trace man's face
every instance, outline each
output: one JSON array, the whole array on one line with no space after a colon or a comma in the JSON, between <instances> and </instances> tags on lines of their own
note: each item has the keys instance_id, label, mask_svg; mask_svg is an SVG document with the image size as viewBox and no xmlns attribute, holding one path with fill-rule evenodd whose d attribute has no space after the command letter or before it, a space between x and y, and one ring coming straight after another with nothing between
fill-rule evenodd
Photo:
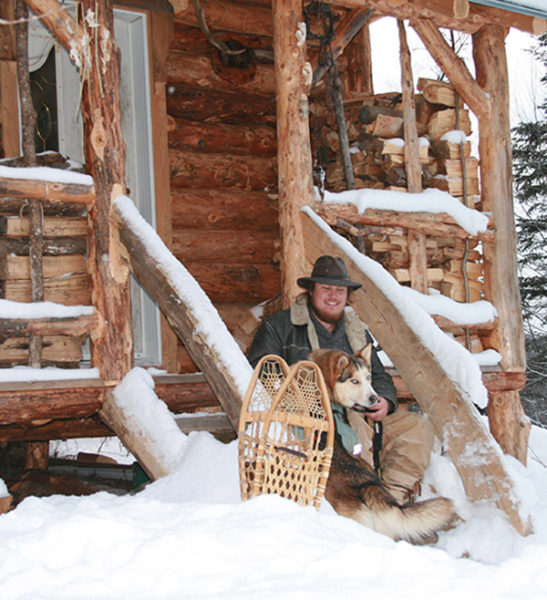
<instances>
[{"instance_id":1,"label":"man's face","mask_svg":"<svg viewBox=\"0 0 547 600\"><path fill-rule=\"evenodd\" d=\"M327 323L336 323L342 315L347 302L348 294L348 288L344 286L336 286L316 283L310 294L311 305L312 309L319 319Z\"/></svg>"}]
</instances>

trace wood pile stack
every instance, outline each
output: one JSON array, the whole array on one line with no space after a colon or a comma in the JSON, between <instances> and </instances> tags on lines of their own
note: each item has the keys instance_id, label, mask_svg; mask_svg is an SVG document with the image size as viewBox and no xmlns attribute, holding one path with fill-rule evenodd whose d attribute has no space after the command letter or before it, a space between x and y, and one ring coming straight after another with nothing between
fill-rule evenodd
<instances>
[{"instance_id":1,"label":"wood pile stack","mask_svg":"<svg viewBox=\"0 0 547 600\"><path fill-rule=\"evenodd\" d=\"M91 304L91 285L87 267L87 223L80 204L43 203L43 254L44 300L71 306ZM12 193L4 195L0 192L0 298L18 302L31 302L31 280L29 254L29 221L25 200L13 197ZM57 333L43 335L43 366L77 367L82 357L82 345L85 336L69 334L70 327L67 323L67 335ZM4 318L0 333L0 367L7 367L28 363L28 332L19 322L20 335L10 330L7 335L8 320ZM7 184L3 187L13 188L13 184Z\"/></svg>"},{"instance_id":2,"label":"wood pile stack","mask_svg":"<svg viewBox=\"0 0 547 600\"><path fill-rule=\"evenodd\" d=\"M478 173L478 160L470 156L471 144L464 138L472 134L469 113L449 83L426 79L420 79L417 86L420 91L415 97L418 134L420 138L420 161L422 165L423 188L434 187L448 192L464 201L464 195L468 206L474 205L474 196L479 194ZM388 93L348 100L345 104L346 117L356 188L395 189L406 189L407 185L404 163L403 116L400 93ZM347 189L339 152L340 147L334 114L325 103L316 102L312 109L313 114L311 131L312 143L326 171L326 189L337 192ZM462 131L465 135L450 132Z\"/></svg>"},{"instance_id":3,"label":"wood pile stack","mask_svg":"<svg viewBox=\"0 0 547 600\"><path fill-rule=\"evenodd\" d=\"M417 126L420 144L419 157L422 167L422 184L424 188L437 188L449 193L470 207L479 208L478 160L471 156L471 144L465 138L472 133L469 113L450 84L427 79L420 79L415 99ZM404 157L404 124L400 93L388 93L349 100L345 103L346 118L356 189L365 188L408 191ZM437 235L427 234L424 238L427 267L427 286L459 302L473 302L483 298L483 259L480 240L452 237L439 226ZM361 227L355 241L364 253L380 263L403 285L412 285L409 232L414 226L409 222L406 228L404 213L399 213L397 225L368 225ZM326 170L325 188L330 191L339 192L347 189L340 154L340 145L334 117L326 105L317 103L312 109L311 135L314 148ZM474 330L466 333L460 328L451 331L459 341L471 346L472 351L477 352L491 346L489 342L490 331Z\"/></svg>"}]
</instances>

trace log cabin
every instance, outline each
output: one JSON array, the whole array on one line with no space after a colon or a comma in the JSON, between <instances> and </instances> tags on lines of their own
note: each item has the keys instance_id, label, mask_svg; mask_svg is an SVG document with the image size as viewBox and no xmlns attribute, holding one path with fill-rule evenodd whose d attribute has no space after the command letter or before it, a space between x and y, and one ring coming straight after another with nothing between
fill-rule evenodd
<instances>
[{"instance_id":1,"label":"log cabin","mask_svg":"<svg viewBox=\"0 0 547 600\"><path fill-rule=\"evenodd\" d=\"M202 418L179 419L182 430L206 429L225 441L235 436L241 397L205 342L195 339L191 313L173 302L176 293L146 255L146 248L116 209L115 198L125 194L206 293L243 352L258 324L257 305L264 315L290 303L298 292L296 280L320 254L336 251L301 211L306 205L364 253L381 263L400 283L426 294L430 287L460 303L488 300L496 309L497 319L484 323L457 323L436 315L437 325L473 353L493 349L501 356L498 365L482 369L483 383L488 391L490 432L505 452L525 461L529 426L518 398L525 381L525 356L517 273L512 188L508 81L505 40L510 27L538 35L547 29L547 11L526 0L337 0L331 4L293 0L106 0L61 4L56 0L1 2L0 109L0 147L7 171L0 172L0 298L20 303L47 301L91 309L70 317L4 318L0 338L0 367L7 372L17 366L62 367L70 371L70 378L0 381L0 443L27 442L29 464L47 464L47 443L53 439L120 434L109 407L113 389L134 366L154 367L156 391L174 414L205 413ZM406 350L397 354L392 331L378 313L392 309L370 284L354 304L394 363L393 373L401 399L416 399L428 414L433 390L458 405L458 392L410 332L397 340ZM402 212L391 208L357 211L355 206L323 202L313 188L334 191L369 188L414 194L431 187L444 189L468 208L488 214L488 230L470 235L448 213ZM391 93L374 94L370 25L382 18L395 19L399 33L401 87ZM444 76L437 81L413 72L407 30L414 30ZM443 30L465 36L472 47L471 67L460 58ZM43 180L32 167L39 165L73 173L74 177ZM472 126L478 143L475 151L469 142ZM364 277L350 260L351 277ZM464 446L453 439L454 459ZM513 514L520 532L527 527ZM23 35L20 22L29 22Z\"/></svg>"}]
</instances>

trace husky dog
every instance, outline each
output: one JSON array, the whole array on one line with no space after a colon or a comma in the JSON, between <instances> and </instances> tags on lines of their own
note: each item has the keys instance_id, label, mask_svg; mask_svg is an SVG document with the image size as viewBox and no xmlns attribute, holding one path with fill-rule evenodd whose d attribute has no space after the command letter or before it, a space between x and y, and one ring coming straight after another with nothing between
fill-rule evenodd
<instances>
[{"instance_id":1,"label":"husky dog","mask_svg":"<svg viewBox=\"0 0 547 600\"><path fill-rule=\"evenodd\" d=\"M397 540L403 540L420 544L436 539L436 532L446 526L454 516L452 500L440 497L420 502L400 505L383 485L366 461L345 451L338 433L335 437L333 457L326 488L325 496L336 512ZM377 396L371 384L370 360L372 347L370 343L353 357L339 350L316 350L310 354L310 360L316 363L322 372L331 401L347 409L365 413L377 403Z\"/></svg>"}]
</instances>

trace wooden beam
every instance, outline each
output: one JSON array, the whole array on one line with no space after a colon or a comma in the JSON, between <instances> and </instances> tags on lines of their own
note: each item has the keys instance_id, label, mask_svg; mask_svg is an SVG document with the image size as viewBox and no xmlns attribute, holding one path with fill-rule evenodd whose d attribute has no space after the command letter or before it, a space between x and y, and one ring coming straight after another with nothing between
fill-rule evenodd
<instances>
[{"instance_id":1,"label":"wooden beam","mask_svg":"<svg viewBox=\"0 0 547 600\"><path fill-rule=\"evenodd\" d=\"M204 19L211 31L220 30L224 31L245 32L249 34L264 35L272 36L272 11L270 7L257 5L253 3L249 4L227 0L208 0L199 2L204 6ZM199 26L195 14L192 0L172 0L176 21L182 23L194 26Z\"/></svg>"},{"instance_id":2,"label":"wooden beam","mask_svg":"<svg viewBox=\"0 0 547 600\"><path fill-rule=\"evenodd\" d=\"M335 29L335 35L330 45L332 52L332 57L335 62L354 38L370 20L374 12L374 8L367 8L365 9L356 9L350 12L344 19ZM329 64L318 65L318 56L316 53L311 61L312 66L314 70L313 77L313 83L316 84L320 82L325 73L329 69Z\"/></svg>"},{"instance_id":3,"label":"wooden beam","mask_svg":"<svg viewBox=\"0 0 547 600\"><path fill-rule=\"evenodd\" d=\"M469 13L466 18L456 18L453 9L453 2L444 0L414 0L410 2L406 0L367 0L367 6L374 7L378 16L391 16L401 19L423 18L432 19L440 27L471 33L478 31L483 25L494 24L506 28L514 27L520 30L539 35L546 30L547 21L511 11L503 10L471 3ZM361 8L364 0L336 0L333 4L350 8Z\"/></svg>"},{"instance_id":4,"label":"wooden beam","mask_svg":"<svg viewBox=\"0 0 547 600\"><path fill-rule=\"evenodd\" d=\"M74 17L56 0L24 0L27 5L40 19L43 23L52 33L58 42L66 48L70 54L74 45L83 44L85 39L84 32Z\"/></svg>"},{"instance_id":5,"label":"wooden beam","mask_svg":"<svg viewBox=\"0 0 547 600\"><path fill-rule=\"evenodd\" d=\"M131 310L129 269L118 253L118 245L114 242L115 230L111 226L110 216L112 200L126 191L125 176L125 146L121 126L120 93L120 57L114 34L112 2L108 0L98 3L93 0L83 0L82 9L87 19L92 16L98 25L90 33L89 52L94 58L92 65L85 77L83 96L84 147L87 167L92 175L96 188L96 201L88 215L88 265L93 284L93 303L99 315L99 324L91 333L91 350L92 364L99 368L102 378L109 384L119 383L133 365L133 334Z\"/></svg>"},{"instance_id":6,"label":"wooden beam","mask_svg":"<svg viewBox=\"0 0 547 600\"><path fill-rule=\"evenodd\" d=\"M38 391L0 392L0 425L18 424L46 421L53 419L77 418L89 416L97 412L101 405L103 400L102 394L103 390L99 388L72 388L61 393L54 389L43 389Z\"/></svg>"},{"instance_id":7,"label":"wooden beam","mask_svg":"<svg viewBox=\"0 0 547 600\"><path fill-rule=\"evenodd\" d=\"M475 32L485 24L491 23L500 25L507 28L512 27L540 36L546 30L547 21L526 15L471 3L466 18L457 18L454 14L452 1L442 0L375 0L367 0L366 5L375 9L377 16L392 16L402 19L409 19L414 17L433 18L440 26L470 33ZM206 0L205 5L205 19L209 27L213 29L239 32L244 31L261 35L272 35L271 25L272 19L269 7L252 4L248 5L235 2L226 2L219 0ZM197 26L192 4L190 0L171 0L175 13L175 19L180 22ZM332 5L353 9L363 9L364 0L335 0Z\"/></svg>"},{"instance_id":8,"label":"wooden beam","mask_svg":"<svg viewBox=\"0 0 547 600\"><path fill-rule=\"evenodd\" d=\"M479 118L488 116L490 105L489 97L469 72L464 62L447 43L432 19L413 19L410 24L417 32L426 48L442 70L448 77L458 93L470 108Z\"/></svg>"},{"instance_id":9,"label":"wooden beam","mask_svg":"<svg viewBox=\"0 0 547 600\"><path fill-rule=\"evenodd\" d=\"M277 195L272 196L262 191L248 191L231 188L222 189L218 188L179 188L173 190L172 199L172 215L173 228L177 229L192 228L198 230L227 230L274 231L278 234L278 218Z\"/></svg>"},{"instance_id":10,"label":"wooden beam","mask_svg":"<svg viewBox=\"0 0 547 600\"><path fill-rule=\"evenodd\" d=\"M233 82L217 74L208 55L197 55L175 49L170 54L170 59L167 66L167 72L170 84L179 84L201 88L206 88L240 94L245 93L262 96L271 97L275 96L275 87L274 72L271 64L257 63L254 75L249 81L240 83L236 88Z\"/></svg>"},{"instance_id":11,"label":"wooden beam","mask_svg":"<svg viewBox=\"0 0 547 600\"><path fill-rule=\"evenodd\" d=\"M101 421L97 415L74 419L58 419L37 421L33 424L28 423L5 426L0 425L0 442L29 441L36 441L79 438L86 437L109 437L115 435L113 431ZM224 413L216 413L204 414L194 416L188 414L175 417L175 421L178 427L186 434L196 431L207 431L220 441L227 443L235 439L237 435L234 429Z\"/></svg>"},{"instance_id":12,"label":"wooden beam","mask_svg":"<svg viewBox=\"0 0 547 600\"><path fill-rule=\"evenodd\" d=\"M85 433L90 433L82 423L74 423L75 429L66 428L61 424L46 426L57 419L65 421L93 418L103 401L104 385L101 379L68 379L63 380L0 382L0 429L0 441L28 440L33 441L52 439L63 437L80 437ZM219 404L211 388L201 373L154 376L155 390L158 397L166 403L170 411L176 414L207 410L220 410ZM92 435L105 435L105 428L101 429ZM78 435L78 427L82 429Z\"/></svg>"},{"instance_id":13,"label":"wooden beam","mask_svg":"<svg viewBox=\"0 0 547 600\"><path fill-rule=\"evenodd\" d=\"M156 302L178 336L185 345L194 361L206 377L234 427L238 427L241 402L241 396L237 383L223 361L219 359L217 351L209 345L208 340L198 333L200 329L193 310L180 295L170 278L170 274L165 272L149 248L149 240L140 239L138 232L134 231L130 223L116 205L113 205L113 217L119 229L120 240L127 250L127 256L132 272Z\"/></svg>"},{"instance_id":14,"label":"wooden beam","mask_svg":"<svg viewBox=\"0 0 547 600\"><path fill-rule=\"evenodd\" d=\"M492 241L495 233L490 229L473 236L461 228L448 214L414 213L402 212L391 210L368 209L360 214L354 204L343 205L339 204L333 205L315 202L312 207L330 226L337 226L339 219L357 225L396 226L415 230L431 236L452 237L459 239L477 239L483 241Z\"/></svg>"},{"instance_id":15,"label":"wooden beam","mask_svg":"<svg viewBox=\"0 0 547 600\"><path fill-rule=\"evenodd\" d=\"M96 324L98 318L94 315L81 315L77 317L55 318L23 319L2 319L0 322L0 335L15 336L20 336L33 334L38 335L59 335L78 336L88 333Z\"/></svg>"},{"instance_id":16,"label":"wooden beam","mask_svg":"<svg viewBox=\"0 0 547 600\"><path fill-rule=\"evenodd\" d=\"M247 155L243 158L239 155L231 155L223 152L205 153L169 148L169 157L172 188L202 188L206 187L235 188L246 190L275 190L277 179L275 159L271 157Z\"/></svg>"},{"instance_id":17,"label":"wooden beam","mask_svg":"<svg viewBox=\"0 0 547 600\"><path fill-rule=\"evenodd\" d=\"M501 371L491 371L493 372L484 371L482 374L482 380L491 397L492 393L511 391L520 391L524 386L526 382L526 374L513 372L509 373ZM397 396L399 399L406 400L414 399L414 396L395 368L388 368L387 370L393 378L397 391Z\"/></svg>"},{"instance_id":18,"label":"wooden beam","mask_svg":"<svg viewBox=\"0 0 547 600\"><path fill-rule=\"evenodd\" d=\"M274 98L254 95L240 95L225 91L214 90L209 88L200 88L179 84L169 85L169 92L166 99L167 105L167 111L169 115L196 121L218 122L248 126L253 124L262 125L267 124L276 127L276 106Z\"/></svg>"},{"instance_id":19,"label":"wooden beam","mask_svg":"<svg viewBox=\"0 0 547 600\"><path fill-rule=\"evenodd\" d=\"M461 477L469 501L490 500L506 513L511 523L521 535L530 534L531 524L524 521L519 512L518 499L512 493L513 484L501 460L501 455L487 431L481 425L477 414L469 399L463 397L458 385L449 378L433 354L422 342L419 336L401 315L390 299L342 249L308 214L303 213L303 221L306 237L305 253L308 260L312 262L322 254L343 255L351 278L364 284L354 295L351 303L367 323L371 332L388 355L416 399L429 418ZM478 452L481 457L480 463L475 459ZM341 238L342 243L348 243Z\"/></svg>"},{"instance_id":20,"label":"wooden beam","mask_svg":"<svg viewBox=\"0 0 547 600\"><path fill-rule=\"evenodd\" d=\"M18 198L25 199L38 199L47 204L68 203L84 204L88 208L92 206L95 200L95 193L94 186L82 184L56 182L27 179L0 178L0 197Z\"/></svg>"},{"instance_id":21,"label":"wooden beam","mask_svg":"<svg viewBox=\"0 0 547 600\"><path fill-rule=\"evenodd\" d=\"M149 477L154 480L169 474L173 470L165 456L157 449L152 436L138 423L132 413L119 406L111 389L106 389L103 403L98 413L105 424L122 440L125 447L134 455Z\"/></svg>"},{"instance_id":22,"label":"wooden beam","mask_svg":"<svg viewBox=\"0 0 547 600\"><path fill-rule=\"evenodd\" d=\"M183 119L175 119L171 117L169 121L168 130L169 148L187 149L207 153L222 150L229 154L245 156L249 154L256 156L276 157L277 145L276 131L274 127L257 125L233 125L221 123L214 123L190 121Z\"/></svg>"},{"instance_id":23,"label":"wooden beam","mask_svg":"<svg viewBox=\"0 0 547 600\"><path fill-rule=\"evenodd\" d=\"M305 246L301 225L300 208L312 202L313 194L312 167L308 115L309 111L308 94L312 76L311 66L306 61L306 51L305 34L299 26L303 21L301 0L273 0L275 73L276 78L278 153L279 212L281 240L282 304L287 308L299 292L296 281L305 271L301 249Z\"/></svg>"}]
</instances>

